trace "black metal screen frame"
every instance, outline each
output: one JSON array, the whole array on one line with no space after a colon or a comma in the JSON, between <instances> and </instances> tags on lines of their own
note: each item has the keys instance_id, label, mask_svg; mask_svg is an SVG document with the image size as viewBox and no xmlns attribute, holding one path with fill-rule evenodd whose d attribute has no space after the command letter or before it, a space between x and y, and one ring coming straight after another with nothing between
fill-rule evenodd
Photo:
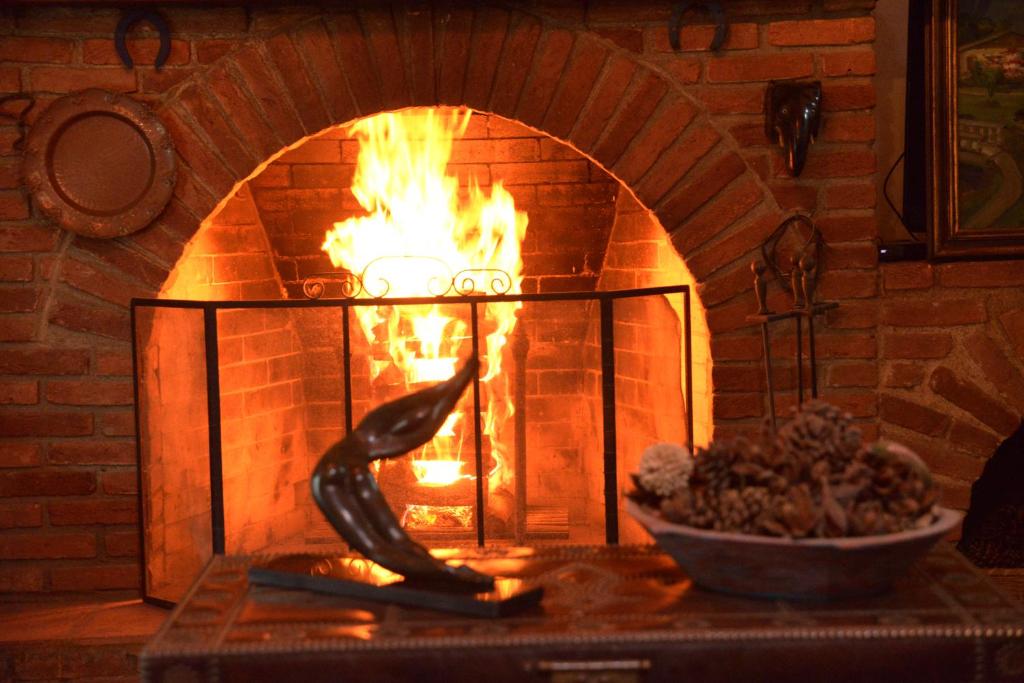
<instances>
[{"instance_id":1,"label":"black metal screen frame","mask_svg":"<svg viewBox=\"0 0 1024 683\"><path fill-rule=\"evenodd\" d=\"M137 323L137 308L198 309L203 313L210 470L212 553L225 553L225 533L220 405L220 387L217 312L221 310L263 309L340 308L342 327L343 378L345 397L344 413L345 434L352 432L350 308L365 306L397 306L435 304L455 304L470 307L472 354L479 357L479 305L491 303L590 301L598 303L599 311L605 526L606 544L617 544L619 535L615 390L614 306L615 300L674 294L683 294L683 338L685 373L684 395L688 448L693 449L692 333L690 287L686 284L625 290L585 292L440 296L426 297L299 299L231 301L205 301L133 298L130 307L138 489L141 592L144 601L161 606L174 606L171 602L149 595L146 584L145 513L142 498L143 492ZM485 545L483 476L480 392L480 379L478 371L473 378L476 483L475 520L478 546Z\"/></svg>"}]
</instances>

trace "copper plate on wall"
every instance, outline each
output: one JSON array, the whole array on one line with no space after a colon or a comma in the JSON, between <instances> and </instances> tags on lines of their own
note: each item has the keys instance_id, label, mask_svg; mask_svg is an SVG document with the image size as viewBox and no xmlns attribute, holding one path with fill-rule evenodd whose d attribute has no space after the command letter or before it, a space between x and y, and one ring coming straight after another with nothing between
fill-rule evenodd
<instances>
[{"instance_id":1,"label":"copper plate on wall","mask_svg":"<svg viewBox=\"0 0 1024 683\"><path fill-rule=\"evenodd\" d=\"M108 238L126 235L143 228L159 215L171 197L176 179L174 149L166 129L151 110L143 104L119 94L97 89L91 89L59 98L45 111L28 135L22 174L37 206L63 228L93 238Z\"/></svg>"}]
</instances>

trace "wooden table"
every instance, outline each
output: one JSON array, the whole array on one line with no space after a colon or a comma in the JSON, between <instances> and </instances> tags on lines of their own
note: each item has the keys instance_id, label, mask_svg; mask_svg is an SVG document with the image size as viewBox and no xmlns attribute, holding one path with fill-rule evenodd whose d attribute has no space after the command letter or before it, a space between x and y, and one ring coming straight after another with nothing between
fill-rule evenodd
<instances>
[{"instance_id":1,"label":"wooden table","mask_svg":"<svg viewBox=\"0 0 1024 683\"><path fill-rule=\"evenodd\" d=\"M140 657L143 681L471 681L817 681L1024 681L1024 610L947 544L941 544L887 594L870 598L824 603L755 600L713 593L696 588L669 558L652 547L576 547L488 550L465 555L482 571L532 580L546 587L541 607L502 620L472 618L248 584L245 570L255 558L215 557Z\"/></svg>"}]
</instances>

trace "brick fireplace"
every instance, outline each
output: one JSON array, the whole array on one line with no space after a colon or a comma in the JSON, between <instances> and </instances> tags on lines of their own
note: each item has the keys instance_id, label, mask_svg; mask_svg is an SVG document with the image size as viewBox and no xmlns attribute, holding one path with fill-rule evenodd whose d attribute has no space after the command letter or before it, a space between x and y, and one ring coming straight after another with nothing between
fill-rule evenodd
<instances>
[{"instance_id":1,"label":"brick fireplace","mask_svg":"<svg viewBox=\"0 0 1024 683\"><path fill-rule=\"evenodd\" d=\"M819 295L840 303L818 330L822 395L855 414L868 439L885 434L919 450L943 486L946 504L962 509L985 460L1015 427L1024 408L1024 272L1019 262L877 263L876 131L874 70L886 47L876 45L873 0L725 1L731 32L720 54L707 51L714 30L695 15L684 27L678 54L667 45L668 3L589 2L445 3L340 9L169 6L165 11L172 33L170 60L160 71L150 66L158 41L143 27L128 42L139 67L127 71L118 62L111 38L120 10L24 4L0 10L0 91L32 93L29 127L56 97L87 86L123 92L151 106L170 131L179 156L174 198L152 226L127 237L100 241L74 236L50 225L21 188L19 130L9 118L0 127L0 261L3 296L0 333L0 591L12 598L100 590L132 596L139 586L137 481L128 310L131 297L276 298L294 294L317 252L308 242L332 221L324 201L352 210L335 181L351 162L351 150L334 127L376 113L412 107L464 105L476 111L473 147L461 160L501 177L529 210L536 290L676 284L688 271L696 288L694 440L756 430L766 412L760 338L744 318L755 310L749 266L763 240L794 210L810 215L828 243ZM802 176L792 179L763 134L762 104L766 82L775 79L821 79L826 115ZM258 325L238 315L236 333L278 344L297 328L266 316ZM793 388L792 339L781 338L775 386ZM303 377L309 353L274 353L275 368ZM307 408L303 418L315 452L330 437ZM584 225L603 240L579 242L569 226Z\"/></svg>"}]
</instances>

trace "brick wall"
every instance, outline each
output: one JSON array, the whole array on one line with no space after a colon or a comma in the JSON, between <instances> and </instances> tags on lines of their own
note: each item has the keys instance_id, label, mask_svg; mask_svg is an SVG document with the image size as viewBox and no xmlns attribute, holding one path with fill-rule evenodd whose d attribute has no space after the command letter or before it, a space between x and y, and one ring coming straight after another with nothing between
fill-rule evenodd
<instances>
[{"instance_id":1,"label":"brick wall","mask_svg":"<svg viewBox=\"0 0 1024 683\"><path fill-rule=\"evenodd\" d=\"M754 308L748 265L760 241L793 209L811 213L830 246L820 295L842 302L819 330L826 396L855 411L868 434L920 435L923 453L962 505L964 488L1020 408L1009 384L1021 377L1019 270L1014 263L878 266L873 242L877 221L874 100L875 50L871 0L726 1L733 31L722 53L709 54L710 26L687 25L680 54L669 51L665 31L670 4L593 0L587 3L524 2L509 9L475 5L414 15L371 8L312 16L310 8L173 7L165 10L174 37L171 59L159 73L149 66L157 41L143 28L129 45L141 66L129 71L116 64L111 38L119 16L116 9L27 6L0 9L0 91L33 93L39 102L27 118L30 126L53 98L90 85L124 92L153 106L176 140L180 171L174 198L154 225L126 238L97 242L56 230L28 201L19 184L18 129L8 117L0 119L0 274L4 296L0 318L0 467L0 590L18 592L130 587L135 490L127 302L159 291L201 221L265 160L327 126L379 111L414 105L463 104L532 126L571 144L628 186L668 232L696 280L710 333L714 433L752 429L765 413L758 335L743 320ZM800 179L790 179L760 129L762 98L767 79L813 77L823 80L825 109L823 132ZM946 308L966 317L950 322L901 307L933 301L960 301ZM102 520L63 524L60 509L70 504L104 509ZM908 334L935 335L937 346L950 345L945 358L901 358L933 346ZM996 400L1000 410L982 409L980 392ZM907 412L901 400L926 410Z\"/></svg>"}]
</instances>

